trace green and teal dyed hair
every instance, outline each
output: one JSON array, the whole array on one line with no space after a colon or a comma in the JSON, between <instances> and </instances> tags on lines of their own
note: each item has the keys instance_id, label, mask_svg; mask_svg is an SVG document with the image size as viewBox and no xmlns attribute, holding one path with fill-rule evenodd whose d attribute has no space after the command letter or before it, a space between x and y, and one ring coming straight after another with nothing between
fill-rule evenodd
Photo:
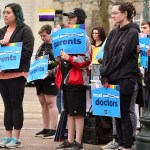
<instances>
[{"instance_id":1,"label":"green and teal dyed hair","mask_svg":"<svg viewBox=\"0 0 150 150\"><path fill-rule=\"evenodd\" d=\"M24 18L22 8L19 4L13 3L11 3L7 5L6 4L5 8L8 7L10 7L11 8L13 12L16 17L17 26L21 26L23 24L24 20Z\"/></svg>"}]
</instances>

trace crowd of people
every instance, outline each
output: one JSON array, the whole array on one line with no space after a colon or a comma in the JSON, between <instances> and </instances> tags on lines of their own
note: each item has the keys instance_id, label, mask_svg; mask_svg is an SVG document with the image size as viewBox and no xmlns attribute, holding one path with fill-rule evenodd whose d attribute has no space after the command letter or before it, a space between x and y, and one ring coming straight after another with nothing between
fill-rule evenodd
<instances>
[{"instance_id":1,"label":"crowd of people","mask_svg":"<svg viewBox=\"0 0 150 150\"><path fill-rule=\"evenodd\" d=\"M34 136L45 138L54 138L57 127L58 114L61 113L62 107L60 109L60 104L63 104L63 109L67 114L68 138L60 145L55 148L59 150L63 149L82 150L84 149L82 141L84 126L84 118L86 111L87 89L89 89L91 63L92 53L95 47L101 47L105 40L106 41L103 58L99 60L100 79L103 86L107 88L109 84L118 85L120 86L120 102L121 118L113 118L113 132L116 142L111 142L106 145L101 147L102 150L114 149L121 150L131 150L134 142L137 120L135 110L135 103L138 103L142 107L148 107L148 101L145 102L142 94L143 88L142 80L144 79L148 96L150 93L150 73L149 68L142 74L138 65L138 59L140 50L138 33L150 34L150 21L144 21L141 25L141 31L138 25L133 22L133 18L136 14L136 10L132 3L128 2L120 2L115 4L112 8L111 16L114 21L114 29L111 31L106 39L106 34L104 28L100 26L93 28L91 32L91 40L86 34L86 50L85 54L71 55L61 51L59 57L55 58L52 47L52 40L51 35L52 27L48 24L41 27L38 34L43 42L36 53L35 59L41 56L49 55L48 67L48 71L43 79L36 80L34 81L38 98L41 105L43 124L43 129ZM30 60L32 55L34 44L34 37L30 27L25 24L22 9L20 5L15 3L12 3L5 6L4 11L4 21L6 26L0 29L0 45L4 45L8 43L23 42L20 64L19 68L10 70L0 71L0 91L3 101L5 110L4 115L5 137L0 142L0 147L13 148L22 147L20 136L21 129L23 126L23 108L22 104L24 95L25 83L27 78L30 65ZM62 14L67 17L67 25L84 24L87 17L85 11L80 8L74 8L71 12ZM147 55L150 56L150 49L147 49ZM63 98L63 103L59 100ZM59 102L57 104L56 98Z\"/></svg>"}]
</instances>

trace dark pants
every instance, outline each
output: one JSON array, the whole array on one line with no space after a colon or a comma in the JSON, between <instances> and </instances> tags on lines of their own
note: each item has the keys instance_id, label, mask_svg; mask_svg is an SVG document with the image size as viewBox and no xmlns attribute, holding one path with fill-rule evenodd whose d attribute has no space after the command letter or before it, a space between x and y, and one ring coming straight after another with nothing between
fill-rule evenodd
<instances>
[{"instance_id":1,"label":"dark pants","mask_svg":"<svg viewBox=\"0 0 150 150\"><path fill-rule=\"evenodd\" d=\"M75 117L78 116L84 116L86 113L86 89L85 87L81 87L75 86L65 85L63 88L63 95L64 105L64 109L66 112L68 114Z\"/></svg>"},{"instance_id":2,"label":"dark pants","mask_svg":"<svg viewBox=\"0 0 150 150\"><path fill-rule=\"evenodd\" d=\"M132 141L133 129L130 116L130 106L134 90L135 86L136 80L132 79L125 79L121 80L118 81L112 83L114 84L117 85L120 85L120 104L121 114L121 118L116 118L116 125L118 141L119 146L121 146L125 148L131 148L132 146Z\"/></svg>"},{"instance_id":3,"label":"dark pants","mask_svg":"<svg viewBox=\"0 0 150 150\"><path fill-rule=\"evenodd\" d=\"M11 131L13 128L14 126L14 129L19 130L22 128L23 124L23 108L22 104L24 95L24 91L26 79L23 77L20 77L16 78L0 80L0 91L4 104L5 109L4 114L4 125L7 131Z\"/></svg>"},{"instance_id":4,"label":"dark pants","mask_svg":"<svg viewBox=\"0 0 150 150\"><path fill-rule=\"evenodd\" d=\"M149 93L147 94L149 95L145 98L145 102L147 109L148 107L150 96L150 71L146 71L145 69L145 76L144 80L146 87L145 92Z\"/></svg>"}]
</instances>

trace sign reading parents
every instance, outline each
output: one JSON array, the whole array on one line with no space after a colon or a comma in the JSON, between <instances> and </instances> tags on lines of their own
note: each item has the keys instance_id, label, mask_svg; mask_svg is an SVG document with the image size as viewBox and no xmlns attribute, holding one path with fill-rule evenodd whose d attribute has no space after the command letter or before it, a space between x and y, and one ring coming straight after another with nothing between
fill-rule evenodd
<instances>
[{"instance_id":1,"label":"sign reading parents","mask_svg":"<svg viewBox=\"0 0 150 150\"><path fill-rule=\"evenodd\" d=\"M108 88L104 88L104 87L92 89L92 100L93 110L93 114L96 115L105 116L116 117L120 118L120 87L117 85L109 85Z\"/></svg>"},{"instance_id":2,"label":"sign reading parents","mask_svg":"<svg viewBox=\"0 0 150 150\"><path fill-rule=\"evenodd\" d=\"M63 51L67 53L68 54L84 54L86 51L86 33L84 29L78 28L63 28L65 29L61 29L52 34L52 44L54 52L54 56L56 57L60 55L60 51Z\"/></svg>"},{"instance_id":3,"label":"sign reading parents","mask_svg":"<svg viewBox=\"0 0 150 150\"><path fill-rule=\"evenodd\" d=\"M49 56L47 55L43 56L42 56L35 60L30 66L30 70L29 70L27 82L33 81L34 80L41 79L45 77L48 69L48 64Z\"/></svg>"},{"instance_id":4,"label":"sign reading parents","mask_svg":"<svg viewBox=\"0 0 150 150\"><path fill-rule=\"evenodd\" d=\"M10 43L6 45L1 45L0 48L0 70L16 69L19 68L20 62L21 53L22 49L22 45L23 43L21 42L17 42L19 43Z\"/></svg>"},{"instance_id":5,"label":"sign reading parents","mask_svg":"<svg viewBox=\"0 0 150 150\"><path fill-rule=\"evenodd\" d=\"M146 52L149 47L150 49L150 36L149 38L147 34L139 33L139 40L141 51L140 50L141 62L141 66L145 67L143 68L148 68L148 59L149 59L147 55L147 52Z\"/></svg>"}]
</instances>

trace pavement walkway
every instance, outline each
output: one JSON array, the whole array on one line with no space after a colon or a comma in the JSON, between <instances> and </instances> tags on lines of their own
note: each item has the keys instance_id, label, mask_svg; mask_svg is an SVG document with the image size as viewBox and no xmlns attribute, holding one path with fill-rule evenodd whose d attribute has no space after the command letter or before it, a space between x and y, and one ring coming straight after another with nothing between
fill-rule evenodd
<instances>
[{"instance_id":1,"label":"pavement walkway","mask_svg":"<svg viewBox=\"0 0 150 150\"><path fill-rule=\"evenodd\" d=\"M41 130L42 126L42 119L41 112L41 108L36 95L35 88L33 87L26 87L25 91L24 104L23 103L24 110L24 126L21 133L21 139L23 146L23 147L19 149L24 150L54 150L56 146L57 146L61 143L59 142L54 142L54 140L52 139L43 139L39 137L34 137L35 133L36 133ZM5 136L3 124L3 114L4 110L3 103L1 97L0 98L0 139L4 137ZM85 150L100 150L100 146L98 145L99 146L88 144L84 144ZM3 150L3 148L0 149Z\"/></svg>"}]
</instances>

